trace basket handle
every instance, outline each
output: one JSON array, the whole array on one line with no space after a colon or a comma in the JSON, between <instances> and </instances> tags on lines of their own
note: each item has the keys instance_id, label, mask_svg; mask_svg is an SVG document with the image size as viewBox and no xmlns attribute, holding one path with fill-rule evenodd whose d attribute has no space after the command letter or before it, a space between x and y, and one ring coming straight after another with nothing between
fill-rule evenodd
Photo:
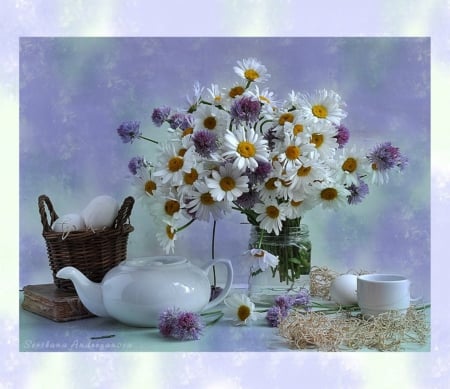
<instances>
[{"instance_id":1,"label":"basket handle","mask_svg":"<svg viewBox=\"0 0 450 389\"><path fill-rule=\"evenodd\" d=\"M48 196L44 195L40 195L38 199L38 204L39 212L41 217L41 221L43 228L43 232L50 232L51 230L51 225L52 225L54 221L58 219L58 216L54 209L53 205ZM46 207L47 207L50 217L50 222L49 224L48 219L46 211Z\"/></svg>"},{"instance_id":2,"label":"basket handle","mask_svg":"<svg viewBox=\"0 0 450 389\"><path fill-rule=\"evenodd\" d=\"M118 212L118 214L114 221L113 225L113 229L122 228L125 223L129 220L133 206L135 201L133 197L130 196L125 198L121 207Z\"/></svg>"}]
</instances>

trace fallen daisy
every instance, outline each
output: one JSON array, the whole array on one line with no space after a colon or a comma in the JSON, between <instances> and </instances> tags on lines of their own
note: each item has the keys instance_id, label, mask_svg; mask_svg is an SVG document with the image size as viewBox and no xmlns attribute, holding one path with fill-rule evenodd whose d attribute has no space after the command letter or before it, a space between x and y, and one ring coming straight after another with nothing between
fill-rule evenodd
<instances>
[{"instance_id":1,"label":"fallen daisy","mask_svg":"<svg viewBox=\"0 0 450 389\"><path fill-rule=\"evenodd\" d=\"M249 321L253 321L259 319L262 314L255 311L255 305L247 295L243 294L239 294L235 293L227 297L224 301L225 306L224 313L224 317L227 319L231 319L237 322L236 325L246 325Z\"/></svg>"}]
</instances>

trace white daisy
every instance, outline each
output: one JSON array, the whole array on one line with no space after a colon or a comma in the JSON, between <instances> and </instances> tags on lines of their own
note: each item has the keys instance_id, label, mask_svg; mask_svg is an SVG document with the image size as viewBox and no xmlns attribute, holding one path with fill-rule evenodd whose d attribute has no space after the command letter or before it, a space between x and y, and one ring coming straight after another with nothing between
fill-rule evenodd
<instances>
[{"instance_id":1,"label":"white daisy","mask_svg":"<svg viewBox=\"0 0 450 389\"><path fill-rule=\"evenodd\" d=\"M312 186L314 182L319 182L324 180L324 178L327 179L329 172L325 165L316 159L309 159L295 170L291 172L290 179L292 183L292 188L291 196L296 200L300 200L304 198L306 193L310 191Z\"/></svg>"},{"instance_id":2,"label":"white daisy","mask_svg":"<svg viewBox=\"0 0 450 389\"><path fill-rule=\"evenodd\" d=\"M212 172L212 178L207 178L206 181L207 185L211 190L211 194L215 201L220 201L224 199L227 201L234 201L244 193L249 191L248 184L248 176L244 175L230 163L226 163L224 166L220 166L219 171L213 170Z\"/></svg>"},{"instance_id":3,"label":"white daisy","mask_svg":"<svg viewBox=\"0 0 450 389\"><path fill-rule=\"evenodd\" d=\"M226 213L230 210L229 203L222 201L219 202L215 200L211 194L210 188L202 181L197 181L194 185L193 189L185 199L189 199L187 205L188 213L196 219L208 222L211 216L215 220L221 219L225 213Z\"/></svg>"},{"instance_id":4,"label":"white daisy","mask_svg":"<svg viewBox=\"0 0 450 389\"><path fill-rule=\"evenodd\" d=\"M278 193L280 185L278 184L279 178L275 171L272 171L269 177L262 183L257 185L256 189L259 194L259 198L264 202L270 199L278 197L279 193Z\"/></svg>"},{"instance_id":5,"label":"white daisy","mask_svg":"<svg viewBox=\"0 0 450 389\"><path fill-rule=\"evenodd\" d=\"M167 194L154 196L153 202L150 207L150 212L156 219L166 223L175 223L175 221L179 221L183 222L183 215L185 204L182 202L180 200L172 191Z\"/></svg>"},{"instance_id":6,"label":"white daisy","mask_svg":"<svg viewBox=\"0 0 450 389\"><path fill-rule=\"evenodd\" d=\"M163 183L167 183L174 186L182 185L183 180L183 174L190 171L193 165L194 161L192 154L193 149L189 149L190 151L186 153L186 149L180 146L181 144L177 142L171 142L167 143L161 144L159 159L159 165L155 168L154 177L161 177Z\"/></svg>"},{"instance_id":7,"label":"white daisy","mask_svg":"<svg viewBox=\"0 0 450 389\"><path fill-rule=\"evenodd\" d=\"M266 140L261 136L255 132L253 128L245 128L240 126L233 132L227 130L224 139L223 149L224 151L222 155L225 158L229 157L233 158L233 166L237 167L239 170L244 171L248 168L253 172L258 166L258 161L268 162L268 157L269 153Z\"/></svg>"},{"instance_id":8,"label":"white daisy","mask_svg":"<svg viewBox=\"0 0 450 389\"><path fill-rule=\"evenodd\" d=\"M359 187L359 177L363 176L367 174L369 169L369 164L367 159L362 152L357 151L355 147L352 147L350 151L343 149L342 153L339 157L337 163L339 167L337 171L337 181L340 182L346 186L354 185Z\"/></svg>"},{"instance_id":9,"label":"white daisy","mask_svg":"<svg viewBox=\"0 0 450 389\"><path fill-rule=\"evenodd\" d=\"M245 92L259 100L262 105L261 108L261 113L265 119L269 119L272 120L277 112L279 103L275 98L274 93L267 88L261 90L257 84L254 84L254 90L249 90Z\"/></svg>"},{"instance_id":10,"label":"white daisy","mask_svg":"<svg viewBox=\"0 0 450 389\"><path fill-rule=\"evenodd\" d=\"M341 120L347 116L346 112L341 108L345 105L341 100L341 98L335 91L330 91L323 89L325 90L320 90L311 95L304 94L306 95L299 96L298 101L299 107L305 119L314 123L325 121L339 125Z\"/></svg>"},{"instance_id":11,"label":"white daisy","mask_svg":"<svg viewBox=\"0 0 450 389\"><path fill-rule=\"evenodd\" d=\"M287 219L295 219L304 216L305 212L309 209L304 206L305 203L304 200L295 200L291 199L287 204L285 211Z\"/></svg>"},{"instance_id":12,"label":"white daisy","mask_svg":"<svg viewBox=\"0 0 450 389\"><path fill-rule=\"evenodd\" d=\"M202 99L202 95L204 90L204 86L203 88L197 80L193 86L193 95L187 95L186 98L188 103L188 107L186 111L191 112L195 110Z\"/></svg>"},{"instance_id":13,"label":"white daisy","mask_svg":"<svg viewBox=\"0 0 450 389\"><path fill-rule=\"evenodd\" d=\"M315 148L315 149L323 159L328 159L333 157L335 153L339 146L337 142L336 136L338 131L336 127L329 123L325 122L321 122L315 124L311 126L307 126L306 129L305 135L309 137L309 141Z\"/></svg>"},{"instance_id":14,"label":"white daisy","mask_svg":"<svg viewBox=\"0 0 450 389\"><path fill-rule=\"evenodd\" d=\"M226 112L214 106L210 105L200 105L197 110L193 114L195 119L194 128L194 132L203 130L207 130L214 131L219 136L224 133L228 126L228 122L229 116Z\"/></svg>"},{"instance_id":15,"label":"white daisy","mask_svg":"<svg viewBox=\"0 0 450 389\"><path fill-rule=\"evenodd\" d=\"M283 110L277 112L274 118L274 123L276 126L274 130L278 138L281 139L283 138L286 132L294 133L294 124L300 121L303 117L299 116L299 111L283 109ZM289 131L286 131L288 128L293 130ZM296 131L297 133L302 131ZM300 129L303 130L303 127Z\"/></svg>"},{"instance_id":16,"label":"white daisy","mask_svg":"<svg viewBox=\"0 0 450 389\"><path fill-rule=\"evenodd\" d=\"M266 81L270 78L270 74L267 73L267 68L254 58L248 58L241 61L237 61L238 66L235 66L234 69L235 73L245 80L252 82L262 82Z\"/></svg>"},{"instance_id":17,"label":"white daisy","mask_svg":"<svg viewBox=\"0 0 450 389\"><path fill-rule=\"evenodd\" d=\"M138 169L136 174L131 177L132 182L132 186L133 196L136 200L140 199L144 199L152 196L156 193L158 187L161 182L161 178L153 178L151 172L148 168L142 167Z\"/></svg>"},{"instance_id":18,"label":"white daisy","mask_svg":"<svg viewBox=\"0 0 450 389\"><path fill-rule=\"evenodd\" d=\"M257 248L254 248L243 253L247 259L249 259L251 263L250 268L255 272L259 270L266 271L270 267L275 268L278 264L279 260L278 257L265 250Z\"/></svg>"},{"instance_id":19,"label":"white daisy","mask_svg":"<svg viewBox=\"0 0 450 389\"><path fill-rule=\"evenodd\" d=\"M284 169L289 170L295 170L307 162L309 158L315 150L314 146L308 143L303 143L301 137L291 135L287 135L282 142L276 142L274 153L278 153L277 159L282 165Z\"/></svg>"},{"instance_id":20,"label":"white daisy","mask_svg":"<svg viewBox=\"0 0 450 389\"><path fill-rule=\"evenodd\" d=\"M282 228L282 222L286 219L285 208L286 205L283 203L279 204L276 199L270 199L263 203L259 203L254 206L253 209L258 215L256 219L260 227L270 233L274 232L277 236Z\"/></svg>"},{"instance_id":21,"label":"white daisy","mask_svg":"<svg viewBox=\"0 0 450 389\"><path fill-rule=\"evenodd\" d=\"M244 325L249 323L247 322L256 320L261 317L261 314L255 311L255 305L247 295L234 293L225 298L224 302L225 306L224 312L225 318L233 320L237 322L237 325Z\"/></svg>"},{"instance_id":22,"label":"white daisy","mask_svg":"<svg viewBox=\"0 0 450 389\"><path fill-rule=\"evenodd\" d=\"M183 172L183 182L177 189L178 193L183 197L183 196L188 194L192 191L194 186L196 182L201 181L209 175L209 171L204 168L203 162L197 162L191 169L189 172Z\"/></svg>"},{"instance_id":23,"label":"white daisy","mask_svg":"<svg viewBox=\"0 0 450 389\"><path fill-rule=\"evenodd\" d=\"M343 207L348 205L348 197L352 193L341 184L333 183L324 183L314 188L314 196L312 199L314 205L321 205L325 209L332 209L336 210Z\"/></svg>"},{"instance_id":24,"label":"white daisy","mask_svg":"<svg viewBox=\"0 0 450 389\"><path fill-rule=\"evenodd\" d=\"M157 221L156 225L158 232L156 232L156 237L161 246L164 250L166 254L173 253L174 251L175 241L177 237L176 228L172 224L163 222Z\"/></svg>"},{"instance_id":25,"label":"white daisy","mask_svg":"<svg viewBox=\"0 0 450 389\"><path fill-rule=\"evenodd\" d=\"M216 106L222 105L224 100L224 94L223 90L219 88L220 87L216 84L211 84L211 88L208 88L207 91L211 97L212 103Z\"/></svg>"}]
</instances>

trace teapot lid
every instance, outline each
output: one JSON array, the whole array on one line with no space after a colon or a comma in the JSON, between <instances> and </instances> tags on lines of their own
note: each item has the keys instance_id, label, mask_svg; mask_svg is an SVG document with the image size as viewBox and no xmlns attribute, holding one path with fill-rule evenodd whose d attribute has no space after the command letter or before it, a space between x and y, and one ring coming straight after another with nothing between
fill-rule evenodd
<instances>
[{"instance_id":1,"label":"teapot lid","mask_svg":"<svg viewBox=\"0 0 450 389\"><path fill-rule=\"evenodd\" d=\"M141 257L131 258L124 261L120 264L123 266L138 268L150 268L148 267L154 268L166 266L171 266L183 264L187 263L188 261L187 259L181 256L156 256L154 257Z\"/></svg>"}]
</instances>

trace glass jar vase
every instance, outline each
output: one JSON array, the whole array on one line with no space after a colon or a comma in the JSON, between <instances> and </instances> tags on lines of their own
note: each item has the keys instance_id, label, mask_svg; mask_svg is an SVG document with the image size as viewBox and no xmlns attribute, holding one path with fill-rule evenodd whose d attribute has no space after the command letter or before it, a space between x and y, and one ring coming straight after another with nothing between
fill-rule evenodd
<instances>
[{"instance_id":1,"label":"glass jar vase","mask_svg":"<svg viewBox=\"0 0 450 389\"><path fill-rule=\"evenodd\" d=\"M309 276L311 265L311 242L309 238L309 230L307 225L303 224L295 226L284 225L279 235L263 231L257 227L252 227L250 235L249 248L260 248L278 257L279 261L277 267L270 267L265 271L258 270L253 267L250 268L248 291L249 296L253 302L264 305L272 305L276 297L283 294L295 294L302 288L309 288Z\"/></svg>"}]
</instances>

